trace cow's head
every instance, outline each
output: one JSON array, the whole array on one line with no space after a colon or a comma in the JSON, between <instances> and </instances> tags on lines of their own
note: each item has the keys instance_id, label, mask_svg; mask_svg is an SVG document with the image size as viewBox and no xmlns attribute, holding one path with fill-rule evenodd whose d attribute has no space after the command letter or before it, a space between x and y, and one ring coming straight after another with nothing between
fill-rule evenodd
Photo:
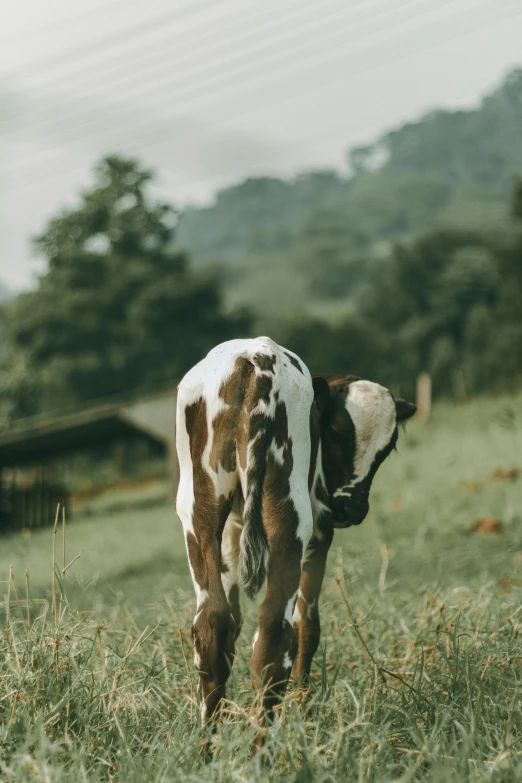
<instances>
[{"instance_id":1,"label":"cow's head","mask_svg":"<svg viewBox=\"0 0 522 783\"><path fill-rule=\"evenodd\" d=\"M322 462L335 527L346 527L360 524L368 514L371 483L379 467L394 448L398 437L398 423L410 418L416 412L416 406L401 399L394 399L390 391L376 383L350 376L323 375L313 377L315 403L320 415Z\"/></svg>"}]
</instances>

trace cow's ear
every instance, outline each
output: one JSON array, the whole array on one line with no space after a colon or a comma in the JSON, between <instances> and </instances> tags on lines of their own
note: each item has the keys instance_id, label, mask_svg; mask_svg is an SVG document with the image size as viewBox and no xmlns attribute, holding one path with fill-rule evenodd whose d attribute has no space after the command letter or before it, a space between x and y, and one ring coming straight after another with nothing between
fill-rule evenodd
<instances>
[{"instance_id":1,"label":"cow's ear","mask_svg":"<svg viewBox=\"0 0 522 783\"><path fill-rule=\"evenodd\" d=\"M416 405L399 398L395 400L396 414L397 423L405 421L410 418L416 413L417 409Z\"/></svg>"},{"instance_id":2,"label":"cow's ear","mask_svg":"<svg viewBox=\"0 0 522 783\"><path fill-rule=\"evenodd\" d=\"M312 379L314 394L314 398L316 406L322 419L326 415L327 415L331 408L331 395L332 395L330 387L327 381L322 377L313 377Z\"/></svg>"}]
</instances>

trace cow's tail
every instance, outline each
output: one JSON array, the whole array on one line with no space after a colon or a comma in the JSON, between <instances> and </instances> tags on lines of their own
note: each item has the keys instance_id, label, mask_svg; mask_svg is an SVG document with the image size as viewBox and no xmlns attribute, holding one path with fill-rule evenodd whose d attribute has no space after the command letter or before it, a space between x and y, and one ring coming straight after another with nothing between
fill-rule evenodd
<instances>
[{"instance_id":1,"label":"cow's tail","mask_svg":"<svg viewBox=\"0 0 522 783\"><path fill-rule=\"evenodd\" d=\"M268 544L262 516L263 491L267 468L267 457L274 433L274 419L266 409L266 404L261 396L259 396L249 416L247 455L246 454L246 491L244 500L243 525L240 541L240 550L238 568L238 581L251 599L259 592L265 580L268 560ZM265 379L271 384L270 399L273 394L273 384L278 373L262 376L262 383Z\"/></svg>"}]
</instances>

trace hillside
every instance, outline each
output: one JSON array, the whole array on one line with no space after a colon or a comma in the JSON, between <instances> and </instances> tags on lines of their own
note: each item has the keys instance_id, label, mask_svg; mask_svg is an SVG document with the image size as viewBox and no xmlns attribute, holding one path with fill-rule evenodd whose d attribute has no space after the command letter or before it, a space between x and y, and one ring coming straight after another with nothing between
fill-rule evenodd
<instances>
[{"instance_id":1,"label":"hillside","mask_svg":"<svg viewBox=\"0 0 522 783\"><path fill-rule=\"evenodd\" d=\"M322 315L332 312L332 299L341 300L333 312L345 312L346 300L357 292L359 284L371 279L375 269L366 262L385 255L392 241L415 236L437 227L500 229L508 225L505 205L515 174L522 170L522 69L515 70L474 109L457 111L437 110L385 134L371 144L347 151L347 173L331 171L307 171L292 179L252 178L219 192L210 207L186 209L179 222L178 241L199 264L221 263L226 278L229 304L247 304L266 314L267 300L270 316L312 305Z\"/></svg>"}]
</instances>

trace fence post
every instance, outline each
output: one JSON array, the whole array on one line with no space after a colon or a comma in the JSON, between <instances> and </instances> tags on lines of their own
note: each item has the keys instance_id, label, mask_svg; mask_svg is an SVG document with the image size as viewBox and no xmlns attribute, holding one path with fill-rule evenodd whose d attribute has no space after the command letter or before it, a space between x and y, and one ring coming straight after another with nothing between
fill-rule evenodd
<instances>
[{"instance_id":1,"label":"fence post","mask_svg":"<svg viewBox=\"0 0 522 783\"><path fill-rule=\"evenodd\" d=\"M417 412L416 416L419 421L424 422L428 420L431 410L432 385L431 380L431 376L425 372L421 372L417 378L416 393Z\"/></svg>"}]
</instances>

